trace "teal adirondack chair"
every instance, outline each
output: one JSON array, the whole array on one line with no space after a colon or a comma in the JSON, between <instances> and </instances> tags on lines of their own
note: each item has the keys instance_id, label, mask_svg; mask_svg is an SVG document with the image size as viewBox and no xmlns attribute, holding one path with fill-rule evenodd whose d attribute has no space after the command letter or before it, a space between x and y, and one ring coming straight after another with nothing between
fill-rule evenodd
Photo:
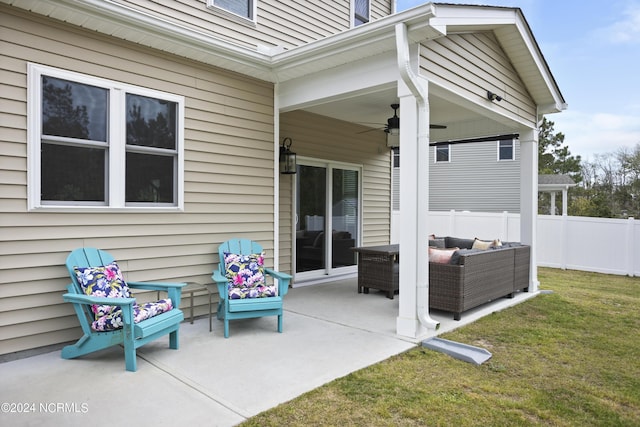
<instances>
[{"instance_id":1,"label":"teal adirondack chair","mask_svg":"<svg viewBox=\"0 0 640 427\"><path fill-rule=\"evenodd\" d=\"M124 345L124 350L126 370L135 372L137 368L136 349L147 343L169 333L169 348L178 350L179 342L178 335L180 323L184 318L182 311L178 308L180 304L181 289L186 283L126 282L125 288L160 291L166 292L172 304L163 299L157 303L136 304L136 299L132 297L112 297L119 293L114 289L120 289L118 281L114 279L114 270L119 273L119 269L113 267L114 259L109 253L95 248L80 248L71 252L65 263L73 282L67 287L68 293L63 295L64 301L72 303L79 320L84 335L74 344L66 346L62 349L62 358L71 359L116 345ZM89 295L83 291L81 284L87 278L94 278L99 276L108 280L113 287L109 287L112 296L99 296L104 293L100 288L97 280L93 280L95 296ZM85 272L80 281L76 273L76 267ZM108 317L102 316L98 319L105 312L109 312ZM117 307L121 307L121 313L117 312Z\"/></svg>"},{"instance_id":2,"label":"teal adirondack chair","mask_svg":"<svg viewBox=\"0 0 640 427\"><path fill-rule=\"evenodd\" d=\"M283 299L288 290L289 284L292 276L262 266L262 246L256 242L246 239L232 239L221 244L218 249L220 260L217 270L213 271L212 278L217 286L220 300L218 306L217 318L224 321L224 337L229 338L229 320L252 318L267 316L278 316L278 332L282 332L283 326ZM266 281L267 276L271 276L277 284L269 285Z\"/></svg>"}]
</instances>

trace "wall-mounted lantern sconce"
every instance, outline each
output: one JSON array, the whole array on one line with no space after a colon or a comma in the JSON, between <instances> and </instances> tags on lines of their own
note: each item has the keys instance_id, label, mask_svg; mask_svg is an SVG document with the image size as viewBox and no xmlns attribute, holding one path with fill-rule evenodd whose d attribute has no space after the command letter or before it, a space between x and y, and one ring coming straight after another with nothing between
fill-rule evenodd
<instances>
[{"instance_id":1,"label":"wall-mounted lantern sconce","mask_svg":"<svg viewBox=\"0 0 640 427\"><path fill-rule=\"evenodd\" d=\"M291 138L287 137L283 141L281 148L280 146L279 161L279 168L281 174L296 174L296 153L292 152L290 149L292 142Z\"/></svg>"},{"instance_id":2,"label":"wall-mounted lantern sconce","mask_svg":"<svg viewBox=\"0 0 640 427\"><path fill-rule=\"evenodd\" d=\"M487 91L487 99L491 100L489 101L495 101L493 100L500 102L503 98L500 96L490 91Z\"/></svg>"}]
</instances>

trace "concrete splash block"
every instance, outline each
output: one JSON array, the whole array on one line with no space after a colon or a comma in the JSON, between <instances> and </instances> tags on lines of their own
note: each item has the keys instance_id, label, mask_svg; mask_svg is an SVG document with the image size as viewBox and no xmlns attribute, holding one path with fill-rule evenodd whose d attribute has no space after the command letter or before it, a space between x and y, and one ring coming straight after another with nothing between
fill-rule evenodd
<instances>
[{"instance_id":1,"label":"concrete splash block","mask_svg":"<svg viewBox=\"0 0 640 427\"><path fill-rule=\"evenodd\" d=\"M476 365L480 365L493 356L488 350L478 347L439 338L431 338L422 342L422 346L427 348L447 354L457 359L472 363Z\"/></svg>"}]
</instances>

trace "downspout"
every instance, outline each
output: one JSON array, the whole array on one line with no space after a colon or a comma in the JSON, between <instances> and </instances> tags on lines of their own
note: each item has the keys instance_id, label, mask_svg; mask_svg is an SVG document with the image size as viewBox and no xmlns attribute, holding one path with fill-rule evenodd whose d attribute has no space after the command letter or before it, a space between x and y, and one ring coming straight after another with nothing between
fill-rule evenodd
<instances>
[{"instance_id":1,"label":"downspout","mask_svg":"<svg viewBox=\"0 0 640 427\"><path fill-rule=\"evenodd\" d=\"M428 96L420 85L418 78L411 69L407 28L404 23L398 23L395 28L396 32L396 41L398 68L400 76L415 98L417 103L418 139L418 150L428 150L429 139L428 132L429 113ZM417 275L416 300L416 309L418 320L425 328L438 330L440 323L430 317L428 307L428 252L426 247L423 251L416 247L418 259L425 260L424 264L418 266ZM418 221L417 227L418 239L426 238L427 234L424 225L427 221ZM428 182L428 175L426 181L420 178L422 174L428 174L428 169L418 167L418 182ZM425 202L422 198L429 197L418 190L418 206Z\"/></svg>"}]
</instances>

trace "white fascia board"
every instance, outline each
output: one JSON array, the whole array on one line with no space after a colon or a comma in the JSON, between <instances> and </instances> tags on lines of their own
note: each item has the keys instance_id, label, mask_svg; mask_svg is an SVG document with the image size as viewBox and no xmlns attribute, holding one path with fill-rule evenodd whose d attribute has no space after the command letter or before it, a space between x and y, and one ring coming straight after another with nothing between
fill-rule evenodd
<instances>
[{"instance_id":1,"label":"white fascia board","mask_svg":"<svg viewBox=\"0 0 640 427\"><path fill-rule=\"evenodd\" d=\"M555 191L568 190L569 188L577 186L577 184L573 183L575 184L538 184L538 190L541 191Z\"/></svg>"}]
</instances>

